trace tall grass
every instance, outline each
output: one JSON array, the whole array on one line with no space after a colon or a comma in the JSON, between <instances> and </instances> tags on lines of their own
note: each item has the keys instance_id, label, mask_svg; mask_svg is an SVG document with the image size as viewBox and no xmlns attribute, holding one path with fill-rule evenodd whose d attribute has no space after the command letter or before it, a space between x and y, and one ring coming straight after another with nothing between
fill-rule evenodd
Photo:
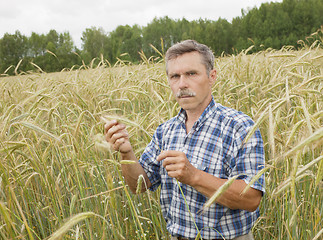
<instances>
[{"instance_id":1,"label":"tall grass","mask_svg":"<svg viewBox=\"0 0 323 240\"><path fill-rule=\"evenodd\" d=\"M131 141L138 157L143 150L157 126L176 114L179 108L172 97L164 71L162 59L148 59L143 56L143 64L135 66L120 60L114 67L102 59L97 67L83 65L81 69L48 74L39 73L0 78L0 239L169 239L158 201L158 193L147 192L140 195L134 195L130 193L121 176L118 154L108 149L102 138L103 125L99 117L107 115L117 116L128 125ZM261 216L253 229L256 239L321 239L323 220L323 163L322 159L323 119L322 101L323 75L323 57L322 42L316 42L298 51L285 47L278 51L269 49L252 55L247 50L233 56L224 56L216 60L218 79L213 89L214 96L217 102L244 112L252 117L261 130L265 144L267 169L266 174L267 189L261 204Z\"/></svg>"}]
</instances>

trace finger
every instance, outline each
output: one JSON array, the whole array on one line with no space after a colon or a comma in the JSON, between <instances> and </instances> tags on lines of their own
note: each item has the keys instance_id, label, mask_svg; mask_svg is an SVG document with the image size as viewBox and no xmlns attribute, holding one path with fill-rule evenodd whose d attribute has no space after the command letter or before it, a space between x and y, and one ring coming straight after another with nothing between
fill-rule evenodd
<instances>
[{"instance_id":1,"label":"finger","mask_svg":"<svg viewBox=\"0 0 323 240\"><path fill-rule=\"evenodd\" d=\"M110 141L114 144L115 143L120 139L124 139L123 141L129 137L127 132L120 132L113 134L111 138L110 137Z\"/></svg>"},{"instance_id":2,"label":"finger","mask_svg":"<svg viewBox=\"0 0 323 240\"><path fill-rule=\"evenodd\" d=\"M171 171L167 171L168 176L172 178L174 178L180 181L182 181L183 177L183 171L179 169L177 170Z\"/></svg>"},{"instance_id":3,"label":"finger","mask_svg":"<svg viewBox=\"0 0 323 240\"><path fill-rule=\"evenodd\" d=\"M125 138L118 138L113 145L113 149L116 151L120 151L119 150L122 144L124 144L126 140Z\"/></svg>"},{"instance_id":4,"label":"finger","mask_svg":"<svg viewBox=\"0 0 323 240\"><path fill-rule=\"evenodd\" d=\"M164 165L163 163L163 165L167 172L176 171L178 169L178 165L176 164L170 164Z\"/></svg>"},{"instance_id":5,"label":"finger","mask_svg":"<svg viewBox=\"0 0 323 240\"><path fill-rule=\"evenodd\" d=\"M180 154L184 154L184 153L177 151L173 150L170 150L166 151L162 151L160 155L157 157L157 161L161 161L165 159L165 158L172 157L176 157L180 155Z\"/></svg>"},{"instance_id":6,"label":"finger","mask_svg":"<svg viewBox=\"0 0 323 240\"><path fill-rule=\"evenodd\" d=\"M107 133L109 129L118 124L117 120L111 120L113 121L109 121L105 123L104 128L104 133L106 134Z\"/></svg>"},{"instance_id":7,"label":"finger","mask_svg":"<svg viewBox=\"0 0 323 240\"><path fill-rule=\"evenodd\" d=\"M178 171L168 171L167 173L169 177L174 178L176 178L176 180L179 176Z\"/></svg>"},{"instance_id":8,"label":"finger","mask_svg":"<svg viewBox=\"0 0 323 240\"><path fill-rule=\"evenodd\" d=\"M164 167L171 164L176 164L177 160L177 158L175 157L166 157L163 159L163 163L162 163Z\"/></svg>"},{"instance_id":9,"label":"finger","mask_svg":"<svg viewBox=\"0 0 323 240\"><path fill-rule=\"evenodd\" d=\"M174 170L181 169L185 167L185 159L178 157L166 157L162 163L162 165L167 171L170 170Z\"/></svg>"},{"instance_id":10,"label":"finger","mask_svg":"<svg viewBox=\"0 0 323 240\"><path fill-rule=\"evenodd\" d=\"M125 129L127 127L123 124L120 124L116 123L118 124L113 125L107 130L106 135L108 139L111 139L113 135Z\"/></svg>"}]
</instances>

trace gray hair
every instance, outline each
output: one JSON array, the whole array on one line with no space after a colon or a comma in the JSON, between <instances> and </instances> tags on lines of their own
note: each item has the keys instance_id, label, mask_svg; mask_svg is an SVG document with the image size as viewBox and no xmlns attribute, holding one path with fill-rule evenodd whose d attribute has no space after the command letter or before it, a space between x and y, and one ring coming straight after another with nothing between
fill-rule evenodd
<instances>
[{"instance_id":1,"label":"gray hair","mask_svg":"<svg viewBox=\"0 0 323 240\"><path fill-rule=\"evenodd\" d=\"M208 76L210 72L214 67L214 57L213 53L210 48L203 44L199 43L194 40L184 40L184 41L177 43L172 46L167 50L165 58L166 64L166 72L168 75L168 61L176 58L186 53L194 52L195 51L199 53L201 55L202 59L202 63L205 65Z\"/></svg>"}]
</instances>

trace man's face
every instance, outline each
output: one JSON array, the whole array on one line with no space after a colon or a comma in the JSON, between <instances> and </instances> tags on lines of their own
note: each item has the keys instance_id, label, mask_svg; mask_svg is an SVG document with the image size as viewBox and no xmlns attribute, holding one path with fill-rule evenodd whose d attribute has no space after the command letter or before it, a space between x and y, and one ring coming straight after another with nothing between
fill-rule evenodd
<instances>
[{"instance_id":1,"label":"man's face","mask_svg":"<svg viewBox=\"0 0 323 240\"><path fill-rule=\"evenodd\" d=\"M216 71L212 70L208 75L206 71L206 67L203 65L201 55L197 52L190 52L179 56L176 58L168 61L167 65L168 69L168 78L170 86L175 97L180 106L189 114L191 113L200 115L211 101L212 86L215 81L216 77Z\"/></svg>"}]
</instances>

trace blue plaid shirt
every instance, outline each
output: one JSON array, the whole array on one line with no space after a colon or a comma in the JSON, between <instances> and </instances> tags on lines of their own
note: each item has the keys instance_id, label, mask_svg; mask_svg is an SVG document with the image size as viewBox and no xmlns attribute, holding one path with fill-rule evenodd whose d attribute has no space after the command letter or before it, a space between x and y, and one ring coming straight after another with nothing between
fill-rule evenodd
<instances>
[{"instance_id":1,"label":"blue plaid shirt","mask_svg":"<svg viewBox=\"0 0 323 240\"><path fill-rule=\"evenodd\" d=\"M232 210L224 206L215 203L204 212L199 212L208 199L192 187L179 182L175 179L169 177L161 162L155 160L162 150L175 150L184 152L192 165L201 170L220 178L227 179L236 175L240 175L239 179L243 179L247 184L264 166L264 152L262 138L258 129L247 143L243 145L243 140L254 123L248 116L233 109L225 107L215 102L213 98L211 102L187 135L185 126L186 112L182 109L178 115L158 127L151 141L146 148L139 161L152 183L151 190L155 190L161 185L160 200L162 212L167 224L167 228L172 236L181 236L187 238L194 238L198 235L197 226L203 239L225 238L230 239L248 233L259 216L259 209L253 212L249 212L245 210ZM251 187L264 192L264 174ZM185 196L191 215L188 210L178 184L179 184Z\"/></svg>"}]
</instances>

